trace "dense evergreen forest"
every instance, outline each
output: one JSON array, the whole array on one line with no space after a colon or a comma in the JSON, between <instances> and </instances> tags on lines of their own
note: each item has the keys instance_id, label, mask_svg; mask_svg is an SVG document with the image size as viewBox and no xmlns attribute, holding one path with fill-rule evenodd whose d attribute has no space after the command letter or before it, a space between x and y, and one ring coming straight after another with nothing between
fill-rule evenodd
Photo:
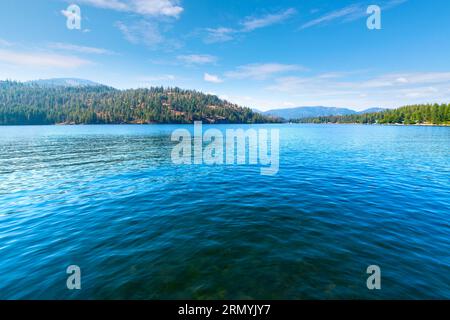
<instances>
[{"instance_id":1,"label":"dense evergreen forest","mask_svg":"<svg viewBox=\"0 0 450 320\"><path fill-rule=\"evenodd\" d=\"M387 110L375 113L359 114L340 116L328 116L312 118L308 118L293 120L293 122L302 123L340 123L383 124L407 124L405 125L423 124L450 125L450 104L428 104L426 105L414 105L402 107L397 109Z\"/></svg>"},{"instance_id":2,"label":"dense evergreen forest","mask_svg":"<svg viewBox=\"0 0 450 320\"><path fill-rule=\"evenodd\" d=\"M35 83L22 83L10 81L0 81L0 125L38 125L61 124L114 124L131 123L135 124L154 123L191 123L198 120L207 123L252 123L277 122L277 119L262 115L254 112L248 108L243 108L220 99L216 96L175 88L164 88L160 87L147 89L125 90L119 90L104 86L80 86L76 87L58 86L42 86Z\"/></svg>"},{"instance_id":3,"label":"dense evergreen forest","mask_svg":"<svg viewBox=\"0 0 450 320\"><path fill-rule=\"evenodd\" d=\"M220 99L216 96L204 94L196 91L158 87L146 89L126 90L118 90L110 87L99 85L77 86L48 86L35 83L24 83L9 81L0 81L0 125L38 125L61 124L115 124L130 123L135 124L158 123L191 123L195 121L202 121L206 123L257 123L280 122L279 118L266 116ZM450 104L429 104L425 105L413 105L380 112L339 116L325 116L310 118L304 118L290 121L300 123L338 123L385 124L443 124L450 125Z\"/></svg>"}]
</instances>

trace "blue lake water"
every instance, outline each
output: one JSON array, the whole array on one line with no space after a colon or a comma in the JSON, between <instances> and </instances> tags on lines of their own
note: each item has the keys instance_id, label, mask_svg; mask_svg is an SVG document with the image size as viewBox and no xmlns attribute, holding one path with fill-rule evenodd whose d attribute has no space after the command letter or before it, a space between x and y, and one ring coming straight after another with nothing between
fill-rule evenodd
<instances>
[{"instance_id":1,"label":"blue lake water","mask_svg":"<svg viewBox=\"0 0 450 320\"><path fill-rule=\"evenodd\" d=\"M181 126L76 126L0 127L0 299L311 299L450 298L450 127L415 127L336 125L287 125L217 126L221 131L231 127L280 129L280 169L276 176L261 176L259 166L235 166L173 165L170 156L174 143L170 141L170 133ZM82 270L82 290L70 292L66 287L66 267L77 264ZM381 269L381 290L368 290L366 285L368 265L378 265Z\"/></svg>"}]
</instances>

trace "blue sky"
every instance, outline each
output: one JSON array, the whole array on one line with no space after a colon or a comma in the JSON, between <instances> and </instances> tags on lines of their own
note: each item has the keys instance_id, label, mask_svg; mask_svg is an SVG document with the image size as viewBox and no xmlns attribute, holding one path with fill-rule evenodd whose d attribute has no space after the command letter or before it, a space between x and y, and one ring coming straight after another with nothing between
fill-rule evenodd
<instances>
[{"instance_id":1,"label":"blue sky","mask_svg":"<svg viewBox=\"0 0 450 320\"><path fill-rule=\"evenodd\" d=\"M213 94L242 105L262 109L323 105L338 107L348 107L360 110L371 107L396 107L407 104L427 102L450 102L450 2L446 0L374 0L368 1L296 0L82 0L69 2L62 0L1 0L0 5L0 79L28 80L61 77L74 77L87 79L120 88L132 88L162 85L194 89ZM81 8L81 30L67 29L64 12L72 2ZM366 9L371 4L381 6L382 30L369 30L366 25L367 16Z\"/></svg>"}]
</instances>

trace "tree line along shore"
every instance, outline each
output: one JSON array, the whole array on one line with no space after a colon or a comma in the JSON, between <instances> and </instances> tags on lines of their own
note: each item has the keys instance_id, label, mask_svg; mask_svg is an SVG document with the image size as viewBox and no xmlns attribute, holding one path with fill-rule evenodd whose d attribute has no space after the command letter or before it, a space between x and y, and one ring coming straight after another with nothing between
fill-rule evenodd
<instances>
[{"instance_id":1,"label":"tree line along shore","mask_svg":"<svg viewBox=\"0 0 450 320\"><path fill-rule=\"evenodd\" d=\"M427 104L406 106L396 109L391 109L371 113L336 116L325 116L297 119L284 119L262 114L218 98L217 96L191 90L157 87L145 89L138 89L120 90L101 85L89 86L45 86L34 83L24 83L12 81L0 81L0 125L43 125L66 124L185 124L201 121L205 123L275 123L290 122L295 123L372 124L427 125L450 125L450 104Z\"/></svg>"},{"instance_id":2,"label":"tree line along shore","mask_svg":"<svg viewBox=\"0 0 450 320\"><path fill-rule=\"evenodd\" d=\"M450 125L450 104L423 104L421 105L413 105L401 107L397 109L390 109L379 112L362 114L356 114L340 116L326 116L291 120L291 122L298 123L324 123L347 124L386 124L409 125Z\"/></svg>"}]
</instances>

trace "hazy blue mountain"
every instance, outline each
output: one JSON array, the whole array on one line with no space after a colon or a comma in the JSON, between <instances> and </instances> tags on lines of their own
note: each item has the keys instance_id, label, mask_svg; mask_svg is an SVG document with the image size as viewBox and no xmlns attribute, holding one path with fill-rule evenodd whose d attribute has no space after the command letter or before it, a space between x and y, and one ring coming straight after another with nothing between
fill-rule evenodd
<instances>
[{"instance_id":1,"label":"hazy blue mountain","mask_svg":"<svg viewBox=\"0 0 450 320\"><path fill-rule=\"evenodd\" d=\"M84 87L97 86L101 86L100 84L93 82L89 80L73 78L56 78L52 79L48 79L38 80L27 82L32 84L36 84L43 87Z\"/></svg>"},{"instance_id":2,"label":"hazy blue mountain","mask_svg":"<svg viewBox=\"0 0 450 320\"><path fill-rule=\"evenodd\" d=\"M378 108L374 107L376 108L371 108L361 111L360 111L356 113L361 114L374 113L381 112L386 110L388 109L382 108Z\"/></svg>"},{"instance_id":3,"label":"hazy blue mountain","mask_svg":"<svg viewBox=\"0 0 450 320\"><path fill-rule=\"evenodd\" d=\"M348 115L358 113L352 109L343 108L317 106L315 107L301 107L281 109L276 109L267 111L262 114L267 115L281 117L285 119L297 119L304 118L325 116L340 115Z\"/></svg>"}]
</instances>

